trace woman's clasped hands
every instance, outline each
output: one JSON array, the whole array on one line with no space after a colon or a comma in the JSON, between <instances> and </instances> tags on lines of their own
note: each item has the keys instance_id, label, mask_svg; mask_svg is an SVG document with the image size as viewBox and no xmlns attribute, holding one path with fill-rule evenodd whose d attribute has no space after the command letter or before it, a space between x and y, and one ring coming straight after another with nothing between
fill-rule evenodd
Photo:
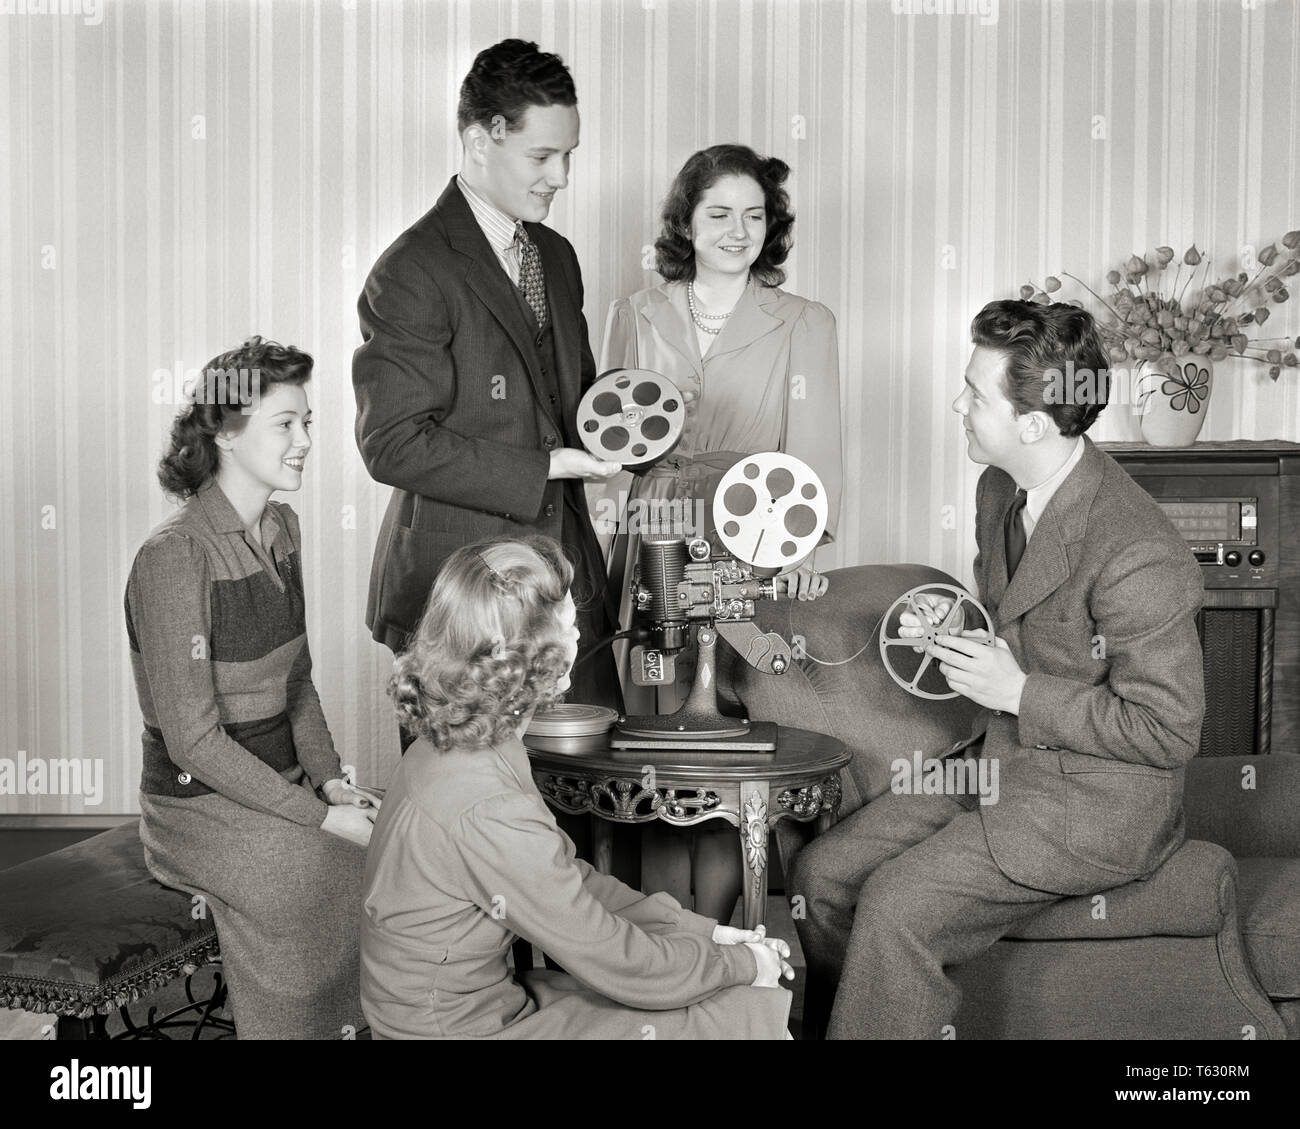
<instances>
[{"instance_id":1,"label":"woman's clasped hands","mask_svg":"<svg viewBox=\"0 0 1300 1129\"><path fill-rule=\"evenodd\" d=\"M751 931L728 926L719 925L713 930L712 939L716 944L744 944L754 955L757 965L757 974L751 986L772 988L779 987L781 979L793 980L795 973L788 961L790 954L789 945L781 939L767 937L765 927L761 924Z\"/></svg>"},{"instance_id":2,"label":"woman's clasped hands","mask_svg":"<svg viewBox=\"0 0 1300 1129\"><path fill-rule=\"evenodd\" d=\"M321 790L329 807L321 827L325 831L363 847L368 846L375 819L382 802L378 794L336 778L325 782Z\"/></svg>"}]
</instances>

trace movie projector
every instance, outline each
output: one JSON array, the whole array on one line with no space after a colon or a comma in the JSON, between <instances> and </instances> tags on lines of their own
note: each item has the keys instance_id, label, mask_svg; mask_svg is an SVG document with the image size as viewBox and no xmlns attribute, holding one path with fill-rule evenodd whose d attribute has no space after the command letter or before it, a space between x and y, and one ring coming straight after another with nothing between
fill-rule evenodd
<instances>
[{"instance_id":1,"label":"movie projector","mask_svg":"<svg viewBox=\"0 0 1300 1129\"><path fill-rule=\"evenodd\" d=\"M630 674L639 686L673 685L677 655L696 637L697 661L691 692L676 714L618 717L612 709L568 703L537 713L525 739L533 748L578 754L603 748L767 753L776 749L776 724L723 715L718 709L716 683L718 638L725 639L749 665L765 673L782 676L793 662L790 647L778 633L761 631L754 622L758 600L776 600L775 577L800 565L820 542L828 517L826 493L817 475L802 461L776 451L741 457L723 476L712 498L714 537L643 534L631 589L634 617L643 638L630 648ZM672 453L685 427L685 406L680 390L664 376L647 370L623 369L603 374L583 396L576 418L584 446L594 455L640 475ZM870 634L878 638L881 660L893 680L911 694L936 701L956 697L930 658L917 650L946 635L959 634L977 611L992 637L992 618L972 596L952 585L926 584L902 594ZM900 636L900 616L910 611L924 628L922 637Z\"/></svg>"},{"instance_id":2,"label":"movie projector","mask_svg":"<svg viewBox=\"0 0 1300 1129\"><path fill-rule=\"evenodd\" d=\"M631 680L641 686L671 685L675 681L677 656L694 638L698 652L692 688L684 705L674 714L629 716L618 721L608 743L615 749L675 748L738 751L775 751L776 724L723 715L718 709L716 683L718 639L725 639L746 663L765 673L783 675L792 662L789 644L775 632L764 632L753 623L758 600L776 600L775 577L798 566L813 551L824 531L828 515L825 489L816 474L800 460L778 452L767 452L741 457L723 476L711 501L715 537L643 534L632 586L633 619L649 634L630 648ZM666 377L643 370L616 370L601 377L585 395L577 415L581 438L590 453L641 473L671 453L682 433L686 415L680 391Z\"/></svg>"}]
</instances>

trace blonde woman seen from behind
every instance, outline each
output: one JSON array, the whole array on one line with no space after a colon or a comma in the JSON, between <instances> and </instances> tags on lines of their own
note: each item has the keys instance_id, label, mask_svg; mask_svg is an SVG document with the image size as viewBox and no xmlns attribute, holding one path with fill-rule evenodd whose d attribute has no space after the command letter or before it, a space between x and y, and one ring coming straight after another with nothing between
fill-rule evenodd
<instances>
[{"instance_id":1,"label":"blonde woman seen from behind","mask_svg":"<svg viewBox=\"0 0 1300 1129\"><path fill-rule=\"evenodd\" d=\"M362 1004L376 1038L544 1038L643 1039L651 1029L656 1038L784 1038L791 997L778 983L793 976L785 943L693 914L665 893L646 896L579 860L533 782L522 738L534 710L566 690L578 642L569 563L555 541L544 537L484 541L456 551L441 570L409 649L396 662L389 690L403 725L419 735L393 774L368 855L362 934ZM517 937L538 945L567 971L513 972L506 959Z\"/></svg>"}]
</instances>

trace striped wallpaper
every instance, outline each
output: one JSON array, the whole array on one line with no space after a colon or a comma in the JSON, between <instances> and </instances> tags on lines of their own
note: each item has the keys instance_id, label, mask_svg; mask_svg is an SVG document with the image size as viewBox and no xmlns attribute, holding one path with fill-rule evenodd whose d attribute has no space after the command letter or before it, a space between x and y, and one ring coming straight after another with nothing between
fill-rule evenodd
<instances>
[{"instance_id":1,"label":"striped wallpaper","mask_svg":"<svg viewBox=\"0 0 1300 1129\"><path fill-rule=\"evenodd\" d=\"M575 243L585 274L588 322L598 337L608 303L653 281L644 265L658 204L681 161L699 146L735 139L790 161L798 221L788 289L825 302L839 315L848 478L841 542L817 564L926 560L969 579L975 477L949 404L961 379L970 317L985 301L1064 268L1094 281L1135 249L1195 243L1230 269L1243 248L1300 226L1300 7L1287 0L553 0L0 0L0 584L0 758L103 757L105 790L96 807L79 796L0 796L0 813L135 812L140 722L130 678L121 596L135 547L169 509L152 473L185 374L254 331L313 352L316 448L296 506L305 530L310 633L323 705L345 760L374 782L396 761L396 732L382 692L389 658L362 625L369 563L387 490L369 481L354 446L349 364L358 336L354 302L373 258L434 201L459 160L453 115L458 84L478 48L513 34L563 54L578 82L583 141L550 222ZM1300 438L1300 392L1222 364L1204 438ZM1278 320L1300 333L1296 302Z\"/></svg>"}]
</instances>

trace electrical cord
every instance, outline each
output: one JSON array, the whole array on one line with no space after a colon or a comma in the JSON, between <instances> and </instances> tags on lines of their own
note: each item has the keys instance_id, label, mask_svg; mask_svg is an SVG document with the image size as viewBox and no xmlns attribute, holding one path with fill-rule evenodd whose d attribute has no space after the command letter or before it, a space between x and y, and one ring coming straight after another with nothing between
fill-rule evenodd
<instances>
[{"instance_id":1,"label":"electrical cord","mask_svg":"<svg viewBox=\"0 0 1300 1129\"><path fill-rule=\"evenodd\" d=\"M840 660L833 661L819 659L809 653L805 647L801 647L802 655L817 664L830 667L844 665L853 661L864 653L870 646L878 630L888 614L887 610L886 613L882 614L867 634L867 642L856 652L850 657ZM794 606L791 600L787 618L787 635L794 635L792 622Z\"/></svg>"},{"instance_id":2,"label":"electrical cord","mask_svg":"<svg viewBox=\"0 0 1300 1129\"><path fill-rule=\"evenodd\" d=\"M840 660L826 660L820 659L808 652L806 648L801 646L802 656L819 665L830 667L845 665L860 657L871 645L878 631L889 612L887 611L880 616L867 634L867 640L859 650L847 658ZM581 654L575 662L572 669L576 670L606 647L619 640L643 633L645 628L635 628L616 632L602 639ZM787 636L794 636L793 623L794 600L790 598L787 614Z\"/></svg>"},{"instance_id":3,"label":"electrical cord","mask_svg":"<svg viewBox=\"0 0 1300 1129\"><path fill-rule=\"evenodd\" d=\"M580 654L570 671L576 670L604 649L620 639L629 638L638 633L638 629L631 629L616 632L602 639Z\"/></svg>"},{"instance_id":4,"label":"electrical cord","mask_svg":"<svg viewBox=\"0 0 1300 1129\"><path fill-rule=\"evenodd\" d=\"M893 606L881 615L867 634L867 642L853 655L843 660L831 661L819 659L807 652L806 648L802 648L804 656L815 663L825 666L835 666L844 665L856 659L869 648L877 633ZM794 635L792 622L794 606L791 602L787 618L787 635Z\"/></svg>"}]
</instances>

